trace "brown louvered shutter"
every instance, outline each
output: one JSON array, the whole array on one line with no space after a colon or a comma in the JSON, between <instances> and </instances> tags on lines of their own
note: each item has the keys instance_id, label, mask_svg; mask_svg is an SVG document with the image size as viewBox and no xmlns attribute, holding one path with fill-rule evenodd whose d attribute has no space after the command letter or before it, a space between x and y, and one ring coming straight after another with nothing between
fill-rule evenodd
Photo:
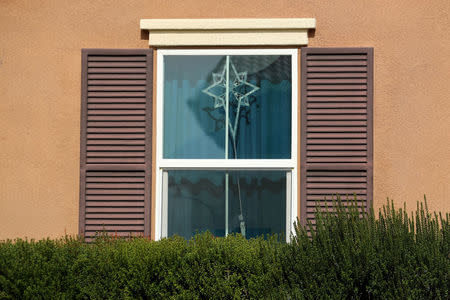
<instances>
[{"instance_id":1,"label":"brown louvered shutter","mask_svg":"<svg viewBox=\"0 0 450 300\"><path fill-rule=\"evenodd\" d=\"M152 129L152 49L82 49L82 80L80 186L80 207L79 232L89 242L98 230L116 236L142 235L149 236L150 232L151 183Z\"/></svg>"},{"instance_id":2,"label":"brown louvered shutter","mask_svg":"<svg viewBox=\"0 0 450 300\"><path fill-rule=\"evenodd\" d=\"M332 199L339 195L345 202L348 198L352 200L356 197L358 205L365 209L371 205L372 196L373 142L372 113L373 103L373 48L303 48L301 56L301 197L301 220L304 225L309 220L314 224L314 213L317 200L323 206L332 204Z\"/></svg>"}]
</instances>

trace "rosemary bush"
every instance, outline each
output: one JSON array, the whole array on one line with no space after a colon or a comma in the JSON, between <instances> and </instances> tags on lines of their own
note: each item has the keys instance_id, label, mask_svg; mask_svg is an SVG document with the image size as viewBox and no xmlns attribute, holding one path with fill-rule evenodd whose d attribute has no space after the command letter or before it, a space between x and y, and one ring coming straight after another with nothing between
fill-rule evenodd
<instances>
[{"instance_id":1,"label":"rosemary bush","mask_svg":"<svg viewBox=\"0 0 450 300\"><path fill-rule=\"evenodd\" d=\"M316 211L316 225L309 223L307 227L296 226L296 234L288 248L283 269L286 269L288 289L298 298L320 298L324 297L365 299L374 298L411 298L418 299L433 298L448 299L450 279L450 237L449 214L431 214L423 203L418 204L415 214L408 216L406 208L396 210L392 202L385 205L376 218L373 211L361 212L354 202L344 206L339 200L332 208Z\"/></svg>"},{"instance_id":2,"label":"rosemary bush","mask_svg":"<svg viewBox=\"0 0 450 300\"><path fill-rule=\"evenodd\" d=\"M86 244L80 239L68 237L57 240L9 240L0 242L0 299L46 299L50 298L91 299L115 298L176 299L248 299L271 298L309 299L324 298L386 299L399 298L423 299L427 298L448 299L450 280L450 235L449 214L430 213L424 204L418 204L417 209L412 215L408 215L406 209L395 209L391 201L376 215L371 211L367 213L359 211L355 203L345 204L338 201L330 209L318 210L315 223L304 227L298 225L290 243L284 243L281 238L274 236L247 240L239 235L217 238L208 233L200 234L188 241L178 236L156 242L141 238L122 240L100 237L93 244Z\"/></svg>"}]
</instances>

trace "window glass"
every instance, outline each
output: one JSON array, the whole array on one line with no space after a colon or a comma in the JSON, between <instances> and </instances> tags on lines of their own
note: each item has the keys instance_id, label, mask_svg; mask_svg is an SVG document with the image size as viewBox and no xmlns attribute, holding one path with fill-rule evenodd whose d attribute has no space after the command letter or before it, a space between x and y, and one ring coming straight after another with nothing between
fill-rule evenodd
<instances>
[{"instance_id":1,"label":"window glass","mask_svg":"<svg viewBox=\"0 0 450 300\"><path fill-rule=\"evenodd\" d=\"M286 226L286 172L282 171L194 171L178 170L168 172L168 237L176 234L188 238L196 233L208 230L216 236L223 236L227 233L239 233L248 238L269 234L285 234Z\"/></svg>"},{"instance_id":2,"label":"window glass","mask_svg":"<svg viewBox=\"0 0 450 300\"><path fill-rule=\"evenodd\" d=\"M291 159L291 88L291 55L168 55L164 56L163 159L221 159L225 158L254 159ZM225 111L228 110L228 119Z\"/></svg>"}]
</instances>

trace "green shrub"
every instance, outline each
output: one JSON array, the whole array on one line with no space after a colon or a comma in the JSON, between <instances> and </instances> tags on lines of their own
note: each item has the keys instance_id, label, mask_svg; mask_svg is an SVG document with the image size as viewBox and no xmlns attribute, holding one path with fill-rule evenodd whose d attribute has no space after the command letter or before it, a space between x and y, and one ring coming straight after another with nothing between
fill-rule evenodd
<instances>
[{"instance_id":1,"label":"green shrub","mask_svg":"<svg viewBox=\"0 0 450 300\"><path fill-rule=\"evenodd\" d=\"M323 298L331 296L335 298L380 299L402 298L425 299L448 299L450 279L450 229L448 212L444 219L441 214L430 214L427 208L420 204L415 214L409 217L405 208L396 210L392 202L385 205L376 219L373 212L360 212L355 203L344 205L339 201L331 208L316 212L316 225L310 224L305 228L296 226L296 234L288 248L285 263L281 268L286 269L289 290L299 298Z\"/></svg>"},{"instance_id":2,"label":"green shrub","mask_svg":"<svg viewBox=\"0 0 450 300\"><path fill-rule=\"evenodd\" d=\"M332 208L317 212L316 225L311 224L307 227L296 226L296 234L288 244L281 241L279 237L260 238L248 240L239 235L217 238L208 233L200 234L188 241L180 237L174 237L155 242L140 238L128 240L118 240L101 237L91 244L86 244L80 239L68 237L57 240L18 240L0 242L0 299L102 299L106 298L179 299L249 299L272 298L276 299L347 298L407 298L418 299L433 298L448 299L450 279L450 234L449 215L431 214L421 203L414 215L407 216L406 209L395 209L392 203L385 206L375 218L374 212L360 213L354 203L348 207L338 201Z\"/></svg>"}]
</instances>

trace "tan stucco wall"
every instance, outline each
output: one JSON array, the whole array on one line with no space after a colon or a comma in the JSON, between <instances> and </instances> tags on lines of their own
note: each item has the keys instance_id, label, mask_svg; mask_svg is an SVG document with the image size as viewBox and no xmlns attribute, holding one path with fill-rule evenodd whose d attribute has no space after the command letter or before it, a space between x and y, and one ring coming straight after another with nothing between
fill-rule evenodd
<instances>
[{"instance_id":1,"label":"tan stucco wall","mask_svg":"<svg viewBox=\"0 0 450 300\"><path fill-rule=\"evenodd\" d=\"M411 210L426 193L430 208L449 212L450 206L450 0L362 1L294 1L290 0L268 1L234 0L230 1L176 0L131 1L19 1L0 1L0 239L18 237L54 237L77 232L78 220L80 99L80 48L147 48L148 42L139 30L139 19L145 18L235 18L312 17L317 19L317 30L310 40L310 46L369 46L375 48L374 146L374 186L375 208L381 207L387 197L392 197L400 206L405 200Z\"/></svg>"}]
</instances>

